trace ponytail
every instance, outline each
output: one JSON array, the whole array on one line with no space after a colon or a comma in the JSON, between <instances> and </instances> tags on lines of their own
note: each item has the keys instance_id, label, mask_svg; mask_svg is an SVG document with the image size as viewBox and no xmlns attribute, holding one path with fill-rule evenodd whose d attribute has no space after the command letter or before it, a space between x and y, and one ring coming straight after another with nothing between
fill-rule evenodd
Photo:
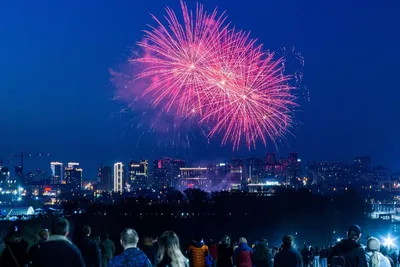
<instances>
[{"instance_id":1,"label":"ponytail","mask_svg":"<svg viewBox=\"0 0 400 267\"><path fill-rule=\"evenodd\" d=\"M372 255L370 259L370 266L373 267L379 267L380 264L379 253L380 252L374 251L373 250Z\"/></svg>"}]
</instances>

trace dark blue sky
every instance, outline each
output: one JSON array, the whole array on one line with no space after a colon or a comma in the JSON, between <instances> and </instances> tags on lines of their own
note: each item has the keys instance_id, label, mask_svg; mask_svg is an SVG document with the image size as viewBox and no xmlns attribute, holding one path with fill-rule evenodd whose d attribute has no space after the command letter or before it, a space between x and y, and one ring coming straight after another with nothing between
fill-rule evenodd
<instances>
[{"instance_id":1,"label":"dark blue sky","mask_svg":"<svg viewBox=\"0 0 400 267\"><path fill-rule=\"evenodd\" d=\"M120 104L111 100L114 92L109 80L109 68L117 68L129 55L127 47L140 40L141 32L147 23L153 23L148 13L163 15L165 4L178 10L179 0L158 1L120 0L116 1L102 0L71 1L61 0L13 1L0 1L0 156L8 160L11 154L23 149L29 152L51 152L53 157L41 161L33 160L27 163L27 170L35 165L47 166L48 160L81 161L89 179L100 162L110 164L116 160L126 160L143 157L153 158L171 154L171 150L157 145L157 137L145 134L137 143L138 130L131 123L128 116L119 116ZM334 160L350 160L354 155L372 154L374 164L382 164L394 169L400 169L400 111L399 104L400 94L398 81L400 56L400 1L342 0L332 1L310 0L250 0L242 1L220 0L204 0L207 9L211 10L217 5L228 14L230 21L239 28L252 31L252 37L257 37L267 48L278 50L283 46L293 46L305 57L304 81L310 92L311 102L301 107L302 112L297 115L301 124L294 132L295 138L289 137L290 145L280 145L280 153L285 154L289 151L299 151L303 159ZM201 140L194 142L187 157L192 160L204 160L208 158L229 158L233 155L264 155L266 149L260 145L257 151L232 153L229 146L220 150L217 139L207 148ZM176 152L183 158L188 150L176 148Z\"/></svg>"}]
</instances>

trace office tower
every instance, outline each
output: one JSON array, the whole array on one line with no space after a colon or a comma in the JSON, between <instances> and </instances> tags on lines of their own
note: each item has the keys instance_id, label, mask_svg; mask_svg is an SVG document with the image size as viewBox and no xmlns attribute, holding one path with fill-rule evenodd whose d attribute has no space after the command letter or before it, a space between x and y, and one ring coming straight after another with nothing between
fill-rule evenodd
<instances>
[{"instance_id":1,"label":"office tower","mask_svg":"<svg viewBox=\"0 0 400 267\"><path fill-rule=\"evenodd\" d=\"M211 183L210 178L209 180L207 176L208 168L206 167L184 167L180 168L180 174L178 178L177 177L177 182L176 187L177 187L181 189L192 188L198 188L204 190L209 190L211 185Z\"/></svg>"},{"instance_id":2,"label":"office tower","mask_svg":"<svg viewBox=\"0 0 400 267\"><path fill-rule=\"evenodd\" d=\"M73 191L77 191L81 190L82 186L82 182L83 170L79 167L79 163L74 162L70 162L66 168L65 166L65 179L63 183L70 185L73 190Z\"/></svg>"},{"instance_id":3,"label":"office tower","mask_svg":"<svg viewBox=\"0 0 400 267\"><path fill-rule=\"evenodd\" d=\"M64 180L64 176L63 163L59 162L52 162L50 163L51 167L52 175L52 179L51 183L54 184L61 184Z\"/></svg>"},{"instance_id":4,"label":"office tower","mask_svg":"<svg viewBox=\"0 0 400 267\"><path fill-rule=\"evenodd\" d=\"M120 162L118 162L114 164L114 192L118 192L122 193L123 191L123 164Z\"/></svg>"},{"instance_id":5,"label":"office tower","mask_svg":"<svg viewBox=\"0 0 400 267\"><path fill-rule=\"evenodd\" d=\"M9 167L0 166L0 188L4 189L8 187L9 186L10 176L10 172L8 168Z\"/></svg>"},{"instance_id":6,"label":"office tower","mask_svg":"<svg viewBox=\"0 0 400 267\"><path fill-rule=\"evenodd\" d=\"M131 159L129 166L129 173L128 182L133 190L137 190L140 188L146 188L148 184L148 160L144 159L140 160L142 161L136 162L132 160Z\"/></svg>"},{"instance_id":7,"label":"office tower","mask_svg":"<svg viewBox=\"0 0 400 267\"><path fill-rule=\"evenodd\" d=\"M264 178L266 172L265 171L266 166L263 159L257 158L250 158L246 160L246 161L244 173L245 178L247 179L247 182L256 183L261 179Z\"/></svg>"},{"instance_id":8,"label":"office tower","mask_svg":"<svg viewBox=\"0 0 400 267\"><path fill-rule=\"evenodd\" d=\"M164 157L164 158L159 160L155 160L153 163L153 179L154 177L153 186L158 189L173 186L173 163L171 158Z\"/></svg>"},{"instance_id":9,"label":"office tower","mask_svg":"<svg viewBox=\"0 0 400 267\"><path fill-rule=\"evenodd\" d=\"M112 168L109 166L102 166L100 169L100 190L104 191L105 192L113 191L113 181Z\"/></svg>"},{"instance_id":10,"label":"office tower","mask_svg":"<svg viewBox=\"0 0 400 267\"><path fill-rule=\"evenodd\" d=\"M243 163L241 159L232 159L229 165L230 167L230 182L231 184L235 184L242 185L243 179Z\"/></svg>"}]
</instances>

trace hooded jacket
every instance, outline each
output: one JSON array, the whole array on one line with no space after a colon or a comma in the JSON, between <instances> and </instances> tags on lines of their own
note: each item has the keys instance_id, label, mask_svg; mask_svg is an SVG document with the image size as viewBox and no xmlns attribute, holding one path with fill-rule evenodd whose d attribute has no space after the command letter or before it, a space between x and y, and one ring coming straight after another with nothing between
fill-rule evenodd
<instances>
[{"instance_id":1,"label":"hooded jacket","mask_svg":"<svg viewBox=\"0 0 400 267\"><path fill-rule=\"evenodd\" d=\"M53 266L62 267L86 267L81 254L78 248L68 240L65 236L57 235L52 235L45 243L41 243L40 247L37 251L33 261L32 262L32 266L49 267L55 267Z\"/></svg>"},{"instance_id":2,"label":"hooded jacket","mask_svg":"<svg viewBox=\"0 0 400 267\"><path fill-rule=\"evenodd\" d=\"M253 250L245 243L240 243L238 247L237 249L236 247L234 258L234 262L235 266L240 267L252 267L252 262Z\"/></svg>"},{"instance_id":3,"label":"hooded jacket","mask_svg":"<svg viewBox=\"0 0 400 267\"><path fill-rule=\"evenodd\" d=\"M344 258L347 267L368 267L364 247L356 241L352 239L344 239L338 243L333 247L331 249L329 253L329 262L331 263L333 258L339 256Z\"/></svg>"}]
</instances>

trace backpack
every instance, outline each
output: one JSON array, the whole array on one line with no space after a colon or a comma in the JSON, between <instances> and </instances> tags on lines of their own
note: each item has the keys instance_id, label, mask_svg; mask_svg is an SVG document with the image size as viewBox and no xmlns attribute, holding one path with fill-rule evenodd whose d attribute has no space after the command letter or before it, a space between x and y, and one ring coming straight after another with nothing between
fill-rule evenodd
<instances>
[{"instance_id":1,"label":"backpack","mask_svg":"<svg viewBox=\"0 0 400 267\"><path fill-rule=\"evenodd\" d=\"M346 266L345 259L343 256L335 256L332 258L332 262L331 267L344 267Z\"/></svg>"},{"instance_id":2,"label":"backpack","mask_svg":"<svg viewBox=\"0 0 400 267\"><path fill-rule=\"evenodd\" d=\"M206 260L206 266L212 266L214 261L212 256L210 255L212 254L208 254L206 257L205 262Z\"/></svg>"}]
</instances>

